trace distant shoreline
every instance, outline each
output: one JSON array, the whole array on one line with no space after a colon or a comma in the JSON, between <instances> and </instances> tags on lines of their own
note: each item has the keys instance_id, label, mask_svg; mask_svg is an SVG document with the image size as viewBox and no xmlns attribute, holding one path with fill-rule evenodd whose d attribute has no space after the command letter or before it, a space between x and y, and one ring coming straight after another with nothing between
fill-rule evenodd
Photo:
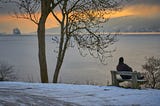
<instances>
[{"instance_id":1,"label":"distant shoreline","mask_svg":"<svg viewBox=\"0 0 160 106\"><path fill-rule=\"evenodd\" d=\"M141 35L142 33L142 35L146 34L150 35L151 34L160 34L160 32L118 32L121 34L130 34Z\"/></svg>"},{"instance_id":2,"label":"distant shoreline","mask_svg":"<svg viewBox=\"0 0 160 106\"><path fill-rule=\"evenodd\" d=\"M104 32L100 33L96 33L99 34L112 34L125 35L153 35L151 34L156 35L160 35L160 32ZM10 34L6 34L0 33L0 36L35 36L38 34L22 34L18 35ZM47 36L59 35L59 33L46 33L46 37ZM83 34L83 33L82 32L82 34Z\"/></svg>"}]
</instances>

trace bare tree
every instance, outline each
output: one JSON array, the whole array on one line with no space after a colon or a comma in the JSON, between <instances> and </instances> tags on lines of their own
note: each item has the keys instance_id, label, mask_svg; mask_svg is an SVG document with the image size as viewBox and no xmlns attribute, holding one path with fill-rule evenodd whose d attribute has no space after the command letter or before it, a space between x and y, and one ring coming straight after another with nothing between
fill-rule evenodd
<instances>
[{"instance_id":1,"label":"bare tree","mask_svg":"<svg viewBox=\"0 0 160 106\"><path fill-rule=\"evenodd\" d=\"M12 1L17 4L18 9L19 11L14 13L17 18L21 18L28 19L37 24L38 28L37 32L38 34L39 59L40 68L41 80L43 83L47 83L48 81L47 67L45 49L45 23L48 16L51 11L53 15L56 20L60 23L61 31L58 54L57 62L54 75L53 82L57 82L58 77L64 58L66 51L66 49L70 46L72 37L74 41L75 39L75 44L77 44L78 49L83 56L84 56L83 51L85 50L89 52L93 57L98 58L103 64L105 61L106 57L111 56L109 55L105 55L112 53L110 52L112 51L104 49L106 48L110 45L114 43L115 41L114 37L112 35L102 34L104 35L98 34L102 23L105 23L108 19L109 18L104 18L105 13L106 14L108 15L112 13L111 11L115 11L119 10L119 3L114 0L9 0L10 2ZM55 10L57 10L61 12L63 18L59 18L56 14ZM35 16L37 15L39 11L41 13L39 17Z\"/></svg>"},{"instance_id":2,"label":"bare tree","mask_svg":"<svg viewBox=\"0 0 160 106\"><path fill-rule=\"evenodd\" d=\"M53 9L63 0L7 0L1 0L7 3L12 3L16 4L18 8L15 10L14 15L15 17L20 18L31 20L33 22L38 26L37 30L38 40L38 47L39 53L38 51L39 61L40 68L41 82L44 83L48 83L48 79L47 64L46 59L45 42L45 23L48 16L52 9ZM40 16L37 15L40 13Z\"/></svg>"},{"instance_id":3,"label":"bare tree","mask_svg":"<svg viewBox=\"0 0 160 106\"><path fill-rule=\"evenodd\" d=\"M0 62L0 81L9 81L16 80L16 74L14 73L16 73L13 67L13 66L10 65L4 62Z\"/></svg>"},{"instance_id":4,"label":"bare tree","mask_svg":"<svg viewBox=\"0 0 160 106\"><path fill-rule=\"evenodd\" d=\"M41 0L41 14L40 19L38 25L38 29L37 34L38 32L38 37L39 53L39 60L40 66L41 78L42 82L48 83L48 79L47 66L46 60L45 47L45 23L47 18L51 11L52 10L63 0Z\"/></svg>"},{"instance_id":5,"label":"bare tree","mask_svg":"<svg viewBox=\"0 0 160 106\"><path fill-rule=\"evenodd\" d=\"M143 66L142 64L142 68L146 70L147 71L145 76L148 83L147 82L147 86L151 87L152 88L160 88L160 58L152 57L148 57L150 58L146 58L146 62Z\"/></svg>"},{"instance_id":6,"label":"bare tree","mask_svg":"<svg viewBox=\"0 0 160 106\"><path fill-rule=\"evenodd\" d=\"M106 49L115 42L114 36L110 34L100 33L101 31L102 23L104 23L110 18L105 18L104 14L105 15L110 15L113 11L117 11L121 8L120 7L119 3L113 0L63 0L52 13L52 14L59 23L61 28L60 37L60 39L54 39L55 41L59 41L58 44L59 48L57 51L58 55L57 60L55 71L53 79L53 83L57 83L59 74L64 58L67 48L72 46L73 40L75 41L74 43L76 44L79 51L82 56L86 56L83 51L88 51L86 53L88 53L95 58L99 58L100 62L104 63L106 62L106 58L111 56L111 54L109 54L113 51L111 50ZM59 18L56 14L57 11L60 11L62 17Z\"/></svg>"}]
</instances>

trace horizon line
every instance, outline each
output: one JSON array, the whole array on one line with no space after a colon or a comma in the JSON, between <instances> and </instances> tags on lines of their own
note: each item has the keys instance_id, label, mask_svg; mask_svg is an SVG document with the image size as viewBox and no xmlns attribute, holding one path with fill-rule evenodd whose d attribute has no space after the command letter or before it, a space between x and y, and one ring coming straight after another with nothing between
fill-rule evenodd
<instances>
[{"instance_id":1,"label":"horizon line","mask_svg":"<svg viewBox=\"0 0 160 106\"><path fill-rule=\"evenodd\" d=\"M148 34L146 35L154 34L158 34L156 35L160 34L160 32L102 32L98 33L95 34L99 34L103 34L101 35L106 34L115 34L124 35L128 35L130 34L139 35L137 34L141 35ZM22 36L27 35L25 36L30 35L37 35L37 33L23 33L19 35L16 36ZM2 35L6 36L11 35L15 35L13 34L0 33L1 36L4 36ZM60 33L44 33L47 35L57 35ZM80 33L83 34L88 34L86 33Z\"/></svg>"}]
</instances>

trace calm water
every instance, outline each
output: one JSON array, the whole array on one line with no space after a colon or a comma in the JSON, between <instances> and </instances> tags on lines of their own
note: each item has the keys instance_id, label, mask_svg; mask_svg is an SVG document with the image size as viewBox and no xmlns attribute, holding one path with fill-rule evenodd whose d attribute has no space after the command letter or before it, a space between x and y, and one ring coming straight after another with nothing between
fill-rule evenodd
<instances>
[{"instance_id":1,"label":"calm water","mask_svg":"<svg viewBox=\"0 0 160 106\"><path fill-rule=\"evenodd\" d=\"M125 58L125 62L133 68L133 70L142 71L143 71L141 67L145 62L145 57L153 56L160 57L160 35L126 35L122 36L118 36L119 41L114 44L112 48L116 48L116 52L112 53L113 57L108 59L108 65L102 65L98 60L94 59L89 56L85 57L86 58L80 56L77 50L73 49L68 49L60 75L59 81L63 83L84 83L82 84L90 83L94 83L102 85L104 85L109 81L111 80L110 75L110 70L115 70L118 62L118 58L122 56ZM37 37L35 36L0 36L0 60L8 63L15 66L15 68L17 71L17 75L20 81L31 81L38 82L40 81L39 74L38 55L37 41ZM50 83L52 80L53 74L55 66L56 59L56 55L53 50L57 47L55 45L52 41L52 36L48 36L46 37L47 49L47 60L49 73Z\"/></svg>"}]
</instances>

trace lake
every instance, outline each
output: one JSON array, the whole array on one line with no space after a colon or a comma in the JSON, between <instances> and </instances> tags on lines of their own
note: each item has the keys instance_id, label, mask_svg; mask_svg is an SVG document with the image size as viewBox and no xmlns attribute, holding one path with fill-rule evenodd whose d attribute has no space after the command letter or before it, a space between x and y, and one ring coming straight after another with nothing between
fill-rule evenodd
<instances>
[{"instance_id":1,"label":"lake","mask_svg":"<svg viewBox=\"0 0 160 106\"><path fill-rule=\"evenodd\" d=\"M84 57L80 56L79 51L74 48L69 48L66 54L65 60L60 73L59 82L64 83L90 84L94 84L105 85L111 80L110 71L111 70L116 70L116 66L118 62L119 57L123 56L125 60L125 62L135 70L139 71L143 71L141 66L145 63L145 57L155 56L156 57L160 57L160 35L156 34L157 35L136 35L132 34L128 35L120 35L117 37L118 41L111 47L117 50L111 55L114 57L108 58L108 64L106 65L101 64L98 60L93 58L90 56ZM17 76L19 81L23 81L40 82L39 72L38 55L37 36L0 36L0 61L4 61L11 65L13 65L17 73ZM52 82L52 79L56 61L56 55L57 55L54 51L56 48L55 44L52 40L52 36L46 36L46 45L48 70L49 78L50 82Z\"/></svg>"}]
</instances>

